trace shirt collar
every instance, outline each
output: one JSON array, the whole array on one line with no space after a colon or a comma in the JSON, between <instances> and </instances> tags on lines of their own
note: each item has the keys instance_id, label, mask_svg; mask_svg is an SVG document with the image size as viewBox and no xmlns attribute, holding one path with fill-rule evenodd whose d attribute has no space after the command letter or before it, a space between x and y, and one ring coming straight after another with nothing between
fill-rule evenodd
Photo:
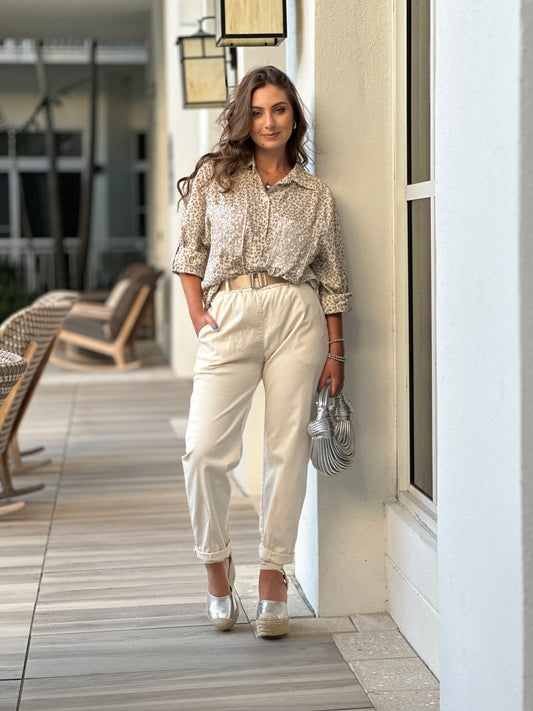
<instances>
[{"instance_id":1,"label":"shirt collar","mask_svg":"<svg viewBox=\"0 0 533 711\"><path fill-rule=\"evenodd\" d=\"M276 185L287 184L291 182L295 182L304 188L313 190L316 189L316 183L312 176L307 172L301 163L297 162L288 174L284 178L280 179ZM249 162L249 167L253 173L257 173L254 158Z\"/></svg>"}]
</instances>

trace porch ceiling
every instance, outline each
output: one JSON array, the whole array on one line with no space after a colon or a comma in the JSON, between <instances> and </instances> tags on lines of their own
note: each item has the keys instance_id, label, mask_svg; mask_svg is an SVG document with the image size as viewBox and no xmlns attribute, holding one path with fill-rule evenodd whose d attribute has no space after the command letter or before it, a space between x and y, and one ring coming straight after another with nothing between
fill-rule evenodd
<instances>
[{"instance_id":1,"label":"porch ceiling","mask_svg":"<svg viewBox=\"0 0 533 711\"><path fill-rule=\"evenodd\" d=\"M62 38L66 37L79 38L146 38L149 31L151 0L64 0L49 0L45 3L40 0L2 0L0 33L2 38Z\"/></svg>"}]
</instances>

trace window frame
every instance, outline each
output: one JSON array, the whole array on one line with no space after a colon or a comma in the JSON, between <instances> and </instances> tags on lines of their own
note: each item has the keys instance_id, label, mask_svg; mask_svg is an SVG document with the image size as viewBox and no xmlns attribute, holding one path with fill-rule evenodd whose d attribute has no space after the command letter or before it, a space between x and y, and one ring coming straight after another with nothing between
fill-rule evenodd
<instances>
[{"instance_id":1,"label":"window frame","mask_svg":"<svg viewBox=\"0 0 533 711\"><path fill-rule=\"evenodd\" d=\"M396 4L394 46L396 69L394 76L395 173L394 188L395 212L395 265L396 342L397 442L397 497L427 526L436 534L438 498L437 494L436 437L435 282L435 186L434 172L435 138L434 116L435 98L435 0L427 0L430 4L430 96L431 111L430 132L430 180L412 185L407 184L408 149L407 134L407 37L407 0L402 0ZM409 369L409 286L408 263L408 202L430 197L432 208L431 212L432 356L432 438L433 460L432 472L433 494L432 499L411 484Z\"/></svg>"}]
</instances>

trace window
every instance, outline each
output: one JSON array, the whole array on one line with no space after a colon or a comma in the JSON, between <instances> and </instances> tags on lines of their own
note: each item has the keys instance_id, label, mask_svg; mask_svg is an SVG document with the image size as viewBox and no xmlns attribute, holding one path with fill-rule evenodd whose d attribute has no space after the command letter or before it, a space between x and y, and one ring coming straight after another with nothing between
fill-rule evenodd
<instances>
[{"instance_id":1,"label":"window","mask_svg":"<svg viewBox=\"0 0 533 711\"><path fill-rule=\"evenodd\" d=\"M15 138L16 152L18 157L41 156L46 156L45 133L40 131L33 132L17 132ZM57 157L80 157L82 154L82 147L81 132L58 132L55 134L56 150Z\"/></svg>"},{"instance_id":2,"label":"window","mask_svg":"<svg viewBox=\"0 0 533 711\"><path fill-rule=\"evenodd\" d=\"M49 216L49 204L46 184L47 176L45 172L22 172L20 175L31 236L36 237L50 237ZM60 196L64 235L68 237L77 236L78 229L81 177L79 172L60 172L59 179ZM25 218L21 213L21 225L25 225Z\"/></svg>"},{"instance_id":3,"label":"window","mask_svg":"<svg viewBox=\"0 0 533 711\"><path fill-rule=\"evenodd\" d=\"M399 294L403 294L404 303L401 309L405 321L400 329L405 336L400 347L407 350L399 365L399 372L405 374L399 385L404 393L407 381L407 389L403 411L405 423L404 430L405 454L402 459L399 487L430 507L436 503L434 415L434 357L433 334L434 293L433 262L435 233L434 220L434 204L435 198L433 154L433 49L432 0L405 0L399 8L398 39L398 76L397 103L398 109L397 150L399 184L397 188L398 211L397 216L399 237L397 244Z\"/></svg>"},{"instance_id":4,"label":"window","mask_svg":"<svg viewBox=\"0 0 533 711\"><path fill-rule=\"evenodd\" d=\"M9 173L2 172L0 175L0 238L6 237L10 237L10 216L9 193Z\"/></svg>"},{"instance_id":5,"label":"window","mask_svg":"<svg viewBox=\"0 0 533 711\"><path fill-rule=\"evenodd\" d=\"M134 191L135 213L135 236L145 237L147 228L146 221L146 179L147 157L146 133L137 133L135 136L135 155L134 170L135 180Z\"/></svg>"},{"instance_id":6,"label":"window","mask_svg":"<svg viewBox=\"0 0 533 711\"><path fill-rule=\"evenodd\" d=\"M432 305L433 301L432 276L432 254L433 236L432 231L434 199L431 140L432 129L431 82L431 13L430 0L407 0L407 89L406 93L407 135L407 210L409 307L409 388L410 426L410 483L429 498L433 499L433 398Z\"/></svg>"}]
</instances>

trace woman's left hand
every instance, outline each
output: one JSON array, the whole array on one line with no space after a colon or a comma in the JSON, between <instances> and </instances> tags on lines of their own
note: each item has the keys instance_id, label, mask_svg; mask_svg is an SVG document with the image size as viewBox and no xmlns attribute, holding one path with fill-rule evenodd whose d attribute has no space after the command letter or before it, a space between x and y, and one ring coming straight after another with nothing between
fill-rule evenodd
<instances>
[{"instance_id":1,"label":"woman's left hand","mask_svg":"<svg viewBox=\"0 0 533 711\"><path fill-rule=\"evenodd\" d=\"M344 363L327 357L318 385L320 391L325 386L327 381L331 380L330 389L330 395L334 396L338 394L342 391L344 383Z\"/></svg>"}]
</instances>

